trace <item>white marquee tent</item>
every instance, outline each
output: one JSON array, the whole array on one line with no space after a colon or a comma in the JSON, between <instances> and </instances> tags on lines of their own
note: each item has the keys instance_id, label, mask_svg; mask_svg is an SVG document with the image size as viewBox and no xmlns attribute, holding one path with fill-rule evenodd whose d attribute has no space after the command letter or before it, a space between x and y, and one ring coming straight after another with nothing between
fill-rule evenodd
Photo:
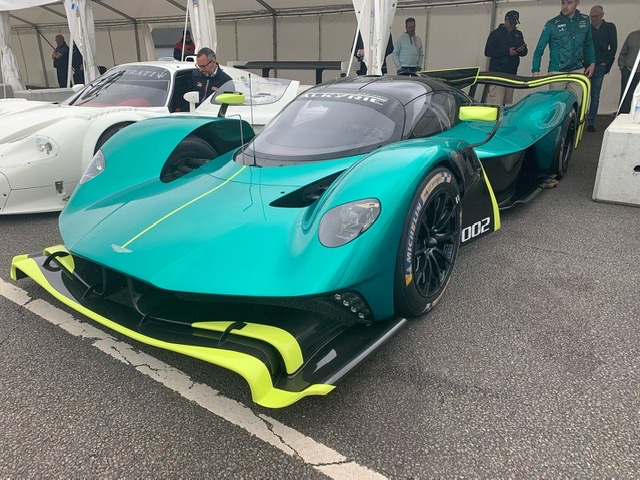
<instances>
[{"instance_id":1,"label":"white marquee tent","mask_svg":"<svg viewBox=\"0 0 640 480\"><path fill-rule=\"evenodd\" d=\"M201 25L212 30L201 34L215 50L222 65L230 61L272 60L350 61L358 18L350 0L25 0L0 0L0 36L3 70L10 45L17 67L18 77L24 84L41 88L55 85L55 74L50 57L54 35L62 33L68 41L73 36L86 46L95 44L95 65L111 66L125 62L152 59L156 55L150 30L170 27L182 30L185 25L187 7L211 4L206 19ZM410 16L416 18L418 34L426 44L425 68L434 69L461 66L487 66L484 47L488 33L502 21L506 12L513 9L520 11L521 29L530 48L529 56L523 58L519 72L526 75L530 71L532 51L545 21L559 12L559 0L357 0L373 2L380 8L391 7L397 9L390 29L394 38L404 31L404 19ZM581 0L579 10L587 13L594 4L604 5L606 20L617 24L619 47L630 31L640 29L640 2L636 0ZM75 4L78 13L84 3L86 12L89 5L95 28L94 39L75 36L67 14ZM600 104L600 113L615 112L620 90L619 69L614 68L606 78ZM298 79L305 83L314 83L314 72L278 70L278 75ZM371 26L372 31L383 31L386 25ZM188 26L195 35L199 30L189 22ZM339 73L325 71L324 78ZM13 81L7 74L5 83ZM389 72L395 72L391 61ZM548 64L544 56L542 66ZM9 22L2 22L8 16Z\"/></svg>"}]
</instances>

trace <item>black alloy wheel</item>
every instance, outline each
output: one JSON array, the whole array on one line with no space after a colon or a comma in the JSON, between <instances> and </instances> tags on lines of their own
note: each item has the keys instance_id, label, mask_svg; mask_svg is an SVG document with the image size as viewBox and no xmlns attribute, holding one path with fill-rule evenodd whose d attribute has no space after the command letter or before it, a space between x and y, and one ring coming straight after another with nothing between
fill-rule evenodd
<instances>
[{"instance_id":1,"label":"black alloy wheel","mask_svg":"<svg viewBox=\"0 0 640 480\"><path fill-rule=\"evenodd\" d=\"M394 295L396 313L404 316L413 317L420 316L435 306L441 297L451 277L460 245L461 217L460 194L458 184L452 172L445 168L436 168L423 180L414 197L406 218L398 254Z\"/></svg>"},{"instance_id":2,"label":"black alloy wheel","mask_svg":"<svg viewBox=\"0 0 640 480\"><path fill-rule=\"evenodd\" d=\"M568 169L570 160L573 152L577 128L577 116L575 108L572 108L569 113L562 128L558 143L554 153L553 174L554 172L559 180L565 175Z\"/></svg>"}]
</instances>

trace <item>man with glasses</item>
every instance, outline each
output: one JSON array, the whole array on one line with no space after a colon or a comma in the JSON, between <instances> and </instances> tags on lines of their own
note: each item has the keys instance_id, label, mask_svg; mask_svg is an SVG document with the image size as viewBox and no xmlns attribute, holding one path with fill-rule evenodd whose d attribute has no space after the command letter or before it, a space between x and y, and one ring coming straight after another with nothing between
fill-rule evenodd
<instances>
[{"instance_id":1,"label":"man with glasses","mask_svg":"<svg viewBox=\"0 0 640 480\"><path fill-rule=\"evenodd\" d=\"M561 0L561 13L545 23L534 53L532 61L532 77L539 77L541 58L547 45L549 45L549 61L548 74L582 73L591 78L594 72L596 59L592 37L590 19L588 15L582 14L576 9L581 0ZM577 88L570 82L555 82L550 85L551 89ZM581 99L581 92L575 91L577 97Z\"/></svg>"},{"instance_id":2,"label":"man with glasses","mask_svg":"<svg viewBox=\"0 0 640 480\"><path fill-rule=\"evenodd\" d=\"M203 47L197 53L196 63L197 69L193 72L192 76L194 87L199 93L199 103L201 103L226 82L232 80L231 77L222 70L216 60L216 55L214 51L207 47Z\"/></svg>"},{"instance_id":3,"label":"man with glasses","mask_svg":"<svg viewBox=\"0 0 640 480\"><path fill-rule=\"evenodd\" d=\"M591 33L595 50L596 66L591 81L591 98L589 111L587 119L587 131L592 132L596 132L595 125L596 117L599 105L599 99L604 77L610 70L614 62L615 56L617 49L617 33L615 25L612 23L604 21L604 11L602 6L596 5L590 9Z\"/></svg>"}]
</instances>

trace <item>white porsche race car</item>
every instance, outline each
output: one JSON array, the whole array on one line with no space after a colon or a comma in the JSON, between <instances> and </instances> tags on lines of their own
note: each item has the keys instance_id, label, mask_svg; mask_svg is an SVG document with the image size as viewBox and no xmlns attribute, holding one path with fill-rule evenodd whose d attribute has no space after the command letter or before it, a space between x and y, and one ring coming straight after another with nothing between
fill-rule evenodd
<instances>
[{"instance_id":1,"label":"white porsche race car","mask_svg":"<svg viewBox=\"0 0 640 480\"><path fill-rule=\"evenodd\" d=\"M192 90L192 71L196 65L190 62L165 61L124 64L113 68L59 104L18 99L0 100L0 215L61 211L96 151L113 135L130 124L148 118L176 113L193 114L194 107L184 96ZM227 67L222 68L235 80L229 86L225 85L220 90L243 91L246 95L248 104L232 106L226 116L239 115L258 129L277 113L296 96L301 87L297 81L256 77L243 70ZM206 99L194 112L199 115L217 115L220 106Z\"/></svg>"}]
</instances>

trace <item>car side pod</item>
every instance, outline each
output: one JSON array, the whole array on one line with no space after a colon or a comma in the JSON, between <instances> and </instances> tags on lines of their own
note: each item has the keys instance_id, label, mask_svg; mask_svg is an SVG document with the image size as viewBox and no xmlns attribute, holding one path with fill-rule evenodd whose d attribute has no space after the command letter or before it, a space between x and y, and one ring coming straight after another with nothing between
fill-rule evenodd
<instances>
[{"instance_id":1,"label":"car side pod","mask_svg":"<svg viewBox=\"0 0 640 480\"><path fill-rule=\"evenodd\" d=\"M327 322L327 317L297 311L293 313L276 308L249 309L235 318L228 314L231 310L221 308L218 314L183 321L169 320L160 315L142 315L134 308L129 308L120 301L110 300L108 293L86 281L83 275L82 259L75 257L62 245L46 248L42 254L29 254L14 256L11 266L11 277L14 281L29 277L60 302L104 326L139 342L199 359L237 373L248 383L254 403L269 408L280 408L288 406L307 396L326 395L333 390L338 382L362 363L401 329L408 321L404 318L393 318L366 325L360 324L348 326ZM179 318L189 313L177 308Z\"/></svg>"}]
</instances>

